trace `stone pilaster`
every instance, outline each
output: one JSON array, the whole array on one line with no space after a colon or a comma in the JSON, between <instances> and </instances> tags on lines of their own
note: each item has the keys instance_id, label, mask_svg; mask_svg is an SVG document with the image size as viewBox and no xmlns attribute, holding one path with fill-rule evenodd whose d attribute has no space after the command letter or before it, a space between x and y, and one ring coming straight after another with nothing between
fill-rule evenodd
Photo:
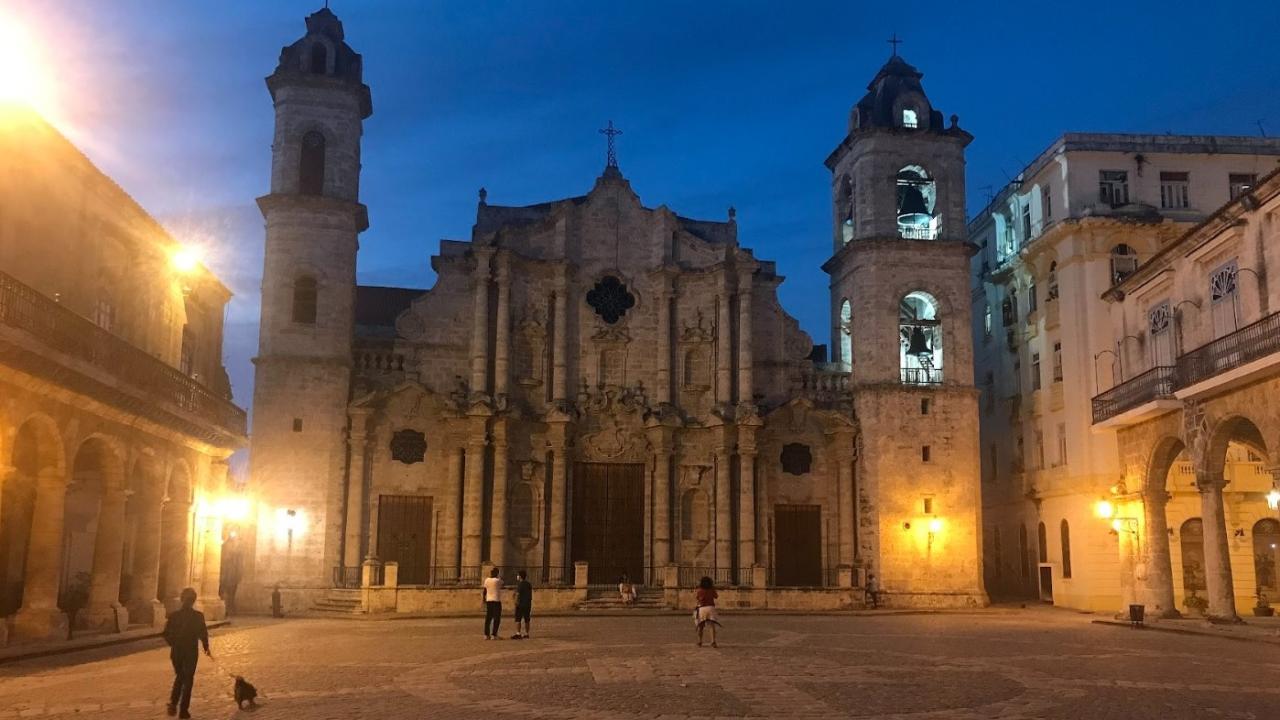
<instances>
[{"instance_id":1,"label":"stone pilaster","mask_svg":"<svg viewBox=\"0 0 1280 720\"><path fill-rule=\"evenodd\" d=\"M834 436L835 455L837 460L838 546L838 565L843 566L852 566L856 556L855 527L856 519L854 509L855 502L854 471L854 460L852 452L853 440L852 432L841 432Z\"/></svg>"},{"instance_id":2,"label":"stone pilaster","mask_svg":"<svg viewBox=\"0 0 1280 720\"><path fill-rule=\"evenodd\" d=\"M445 505L443 516L444 527L439 536L441 546L437 552L435 563L442 568L457 570L460 563L460 533L464 488L462 476L463 470L463 448L452 447L448 449L447 462L448 479L446 484Z\"/></svg>"},{"instance_id":3,"label":"stone pilaster","mask_svg":"<svg viewBox=\"0 0 1280 720\"><path fill-rule=\"evenodd\" d=\"M672 283L670 277L663 271L656 276L658 289L656 300L656 306L658 310L658 327L657 350L658 354L657 377L657 399L659 403L672 403L672 337L671 314Z\"/></svg>"},{"instance_id":4,"label":"stone pilaster","mask_svg":"<svg viewBox=\"0 0 1280 720\"><path fill-rule=\"evenodd\" d=\"M350 420L349 446L346 497L346 507L343 566L348 567L359 567L363 558L362 548L365 536L363 525L363 519L365 514L366 490L367 412L358 411L351 413Z\"/></svg>"},{"instance_id":5,"label":"stone pilaster","mask_svg":"<svg viewBox=\"0 0 1280 720\"><path fill-rule=\"evenodd\" d=\"M482 561L483 503L485 471L485 456L487 428L487 417L480 415L469 417L470 431L466 449L465 464L465 486L463 504L462 529L463 542L462 547L462 566L468 568L478 568Z\"/></svg>"},{"instance_id":6,"label":"stone pilaster","mask_svg":"<svg viewBox=\"0 0 1280 720\"><path fill-rule=\"evenodd\" d=\"M555 281L554 311L553 328L553 400L558 403L562 403L568 399L567 359L568 353L567 311L568 303L568 275L565 267L558 267Z\"/></svg>"},{"instance_id":7,"label":"stone pilaster","mask_svg":"<svg viewBox=\"0 0 1280 720\"><path fill-rule=\"evenodd\" d=\"M51 468L39 473L28 548L22 608L15 615L13 623L13 637L21 639L60 639L66 636L66 617L58 607L58 597L63 556L63 537L65 518L65 499L69 484L63 475Z\"/></svg>"},{"instance_id":8,"label":"stone pilaster","mask_svg":"<svg viewBox=\"0 0 1280 720\"><path fill-rule=\"evenodd\" d=\"M493 445L494 449L493 486L491 514L490 561L493 565L504 569L506 563L507 489L509 483L507 428L504 420L499 420L494 427Z\"/></svg>"},{"instance_id":9,"label":"stone pilaster","mask_svg":"<svg viewBox=\"0 0 1280 720\"><path fill-rule=\"evenodd\" d=\"M738 399L740 404L750 405L754 404L752 309L753 299L752 277L753 268L742 270L738 277L738 308L739 312L738 353Z\"/></svg>"},{"instance_id":10,"label":"stone pilaster","mask_svg":"<svg viewBox=\"0 0 1280 720\"><path fill-rule=\"evenodd\" d=\"M503 251L497 257L497 291L494 394L498 397L505 397L508 393L510 369L510 255Z\"/></svg>"},{"instance_id":11,"label":"stone pilaster","mask_svg":"<svg viewBox=\"0 0 1280 720\"><path fill-rule=\"evenodd\" d=\"M473 288L473 320L471 344L471 383L470 390L475 393L484 393L488 392L487 381L487 362L489 354L488 339L489 293L490 262L492 249L478 247L473 250L475 261Z\"/></svg>"},{"instance_id":12,"label":"stone pilaster","mask_svg":"<svg viewBox=\"0 0 1280 720\"><path fill-rule=\"evenodd\" d=\"M671 562L671 511L670 507L671 487L671 451L672 443L667 429L660 427L649 429L650 440L654 453L654 484L652 500L653 528L651 552L652 564L655 568L663 568Z\"/></svg>"},{"instance_id":13,"label":"stone pilaster","mask_svg":"<svg viewBox=\"0 0 1280 720\"><path fill-rule=\"evenodd\" d=\"M1197 482L1201 503L1206 581L1209 605L1207 614L1210 619L1225 622L1240 622L1236 613L1232 573L1230 565L1229 548L1222 492L1223 480L1220 473L1215 475L1202 470L1197 473Z\"/></svg>"},{"instance_id":14,"label":"stone pilaster","mask_svg":"<svg viewBox=\"0 0 1280 720\"><path fill-rule=\"evenodd\" d=\"M756 534L755 487L755 462L756 458L755 427L740 427L738 451L739 459L739 547L738 564L739 568L748 568L757 562Z\"/></svg>"},{"instance_id":15,"label":"stone pilaster","mask_svg":"<svg viewBox=\"0 0 1280 720\"><path fill-rule=\"evenodd\" d=\"M716 402L722 404L732 403L732 355L733 351L732 338L732 318L729 285L730 274L726 271L722 271L722 291L717 300L716 347Z\"/></svg>"},{"instance_id":16,"label":"stone pilaster","mask_svg":"<svg viewBox=\"0 0 1280 720\"><path fill-rule=\"evenodd\" d=\"M731 499L731 479L730 448L724 444L715 449L716 466L715 487L715 567L720 568L728 568L732 566Z\"/></svg>"},{"instance_id":17,"label":"stone pilaster","mask_svg":"<svg viewBox=\"0 0 1280 720\"><path fill-rule=\"evenodd\" d=\"M567 461L567 423L558 423L550 426L548 435L552 453L552 473L550 507L550 536L548 540L549 562L552 567L563 567L567 566L566 549L567 525L567 501L569 465Z\"/></svg>"},{"instance_id":18,"label":"stone pilaster","mask_svg":"<svg viewBox=\"0 0 1280 720\"><path fill-rule=\"evenodd\" d=\"M199 603L207 619L218 620L226 617L226 606L220 596L222 545L223 540L221 519L214 514L203 519L203 568L199 592ZM214 459L210 464L210 475L208 489L214 493L221 493L227 491L228 462L224 459Z\"/></svg>"},{"instance_id":19,"label":"stone pilaster","mask_svg":"<svg viewBox=\"0 0 1280 720\"><path fill-rule=\"evenodd\" d=\"M1148 615L1158 618L1180 618L1175 602L1170 547L1166 511L1168 496L1163 487L1149 489L1143 496L1144 525L1146 532L1144 548L1145 554L1145 577L1143 581L1141 599L1146 606Z\"/></svg>"}]
</instances>

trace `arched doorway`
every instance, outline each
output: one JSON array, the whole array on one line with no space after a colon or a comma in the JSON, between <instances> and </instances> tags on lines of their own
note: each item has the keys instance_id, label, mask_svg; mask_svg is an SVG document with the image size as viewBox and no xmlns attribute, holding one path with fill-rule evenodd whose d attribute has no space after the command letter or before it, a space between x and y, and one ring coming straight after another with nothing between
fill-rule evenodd
<instances>
[{"instance_id":1,"label":"arched doorway","mask_svg":"<svg viewBox=\"0 0 1280 720\"><path fill-rule=\"evenodd\" d=\"M125 630L128 617L121 612L118 600L124 547L126 497L122 459L105 439L92 437L82 443L76 452L72 467L72 483L66 492L63 534L64 553L58 606L75 617L77 626L100 628L114 631Z\"/></svg>"},{"instance_id":2,"label":"arched doorway","mask_svg":"<svg viewBox=\"0 0 1280 720\"><path fill-rule=\"evenodd\" d=\"M60 477L63 471L62 447L52 423L31 420L24 423L15 434L10 478L3 484L3 495L0 499L0 617L12 615L23 605L33 522L36 507L39 479L42 473Z\"/></svg>"},{"instance_id":3,"label":"arched doorway","mask_svg":"<svg viewBox=\"0 0 1280 720\"><path fill-rule=\"evenodd\" d=\"M1265 503L1265 495L1272 487L1272 479L1264 461L1270 454L1257 425L1245 416L1227 417L1215 425L1204 453L1204 467L1201 471L1201 515L1204 533L1205 570L1210 617L1229 620L1238 616L1241 606L1248 609L1257 590L1256 565L1246 553L1237 552L1233 563L1232 550L1238 548L1232 538L1244 541L1244 529L1252 527L1256 519L1271 514Z\"/></svg>"},{"instance_id":4,"label":"arched doorway","mask_svg":"<svg viewBox=\"0 0 1280 720\"><path fill-rule=\"evenodd\" d=\"M1204 549L1203 524L1200 518L1191 518L1182 523L1179 530L1179 545L1181 552L1182 586L1185 597L1184 605L1195 610L1198 604L1193 598L1203 599L1207 590L1204 562Z\"/></svg>"},{"instance_id":5,"label":"arched doorway","mask_svg":"<svg viewBox=\"0 0 1280 720\"><path fill-rule=\"evenodd\" d=\"M1257 593L1270 602L1280 601L1280 521L1268 518L1257 521L1252 529L1253 551Z\"/></svg>"}]
</instances>

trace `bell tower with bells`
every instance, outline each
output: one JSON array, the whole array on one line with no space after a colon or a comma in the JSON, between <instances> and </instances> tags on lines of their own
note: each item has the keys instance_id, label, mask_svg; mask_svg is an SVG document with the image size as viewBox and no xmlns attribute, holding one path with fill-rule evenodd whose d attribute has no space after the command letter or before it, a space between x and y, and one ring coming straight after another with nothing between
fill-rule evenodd
<instances>
[{"instance_id":1,"label":"bell tower with bells","mask_svg":"<svg viewBox=\"0 0 1280 720\"><path fill-rule=\"evenodd\" d=\"M830 275L833 363L849 374L859 429L855 480L859 531L857 557L865 573L874 573L888 603L897 605L962 607L987 604L981 573L981 509L978 392L974 384L969 291L969 259L973 250L966 235L964 150L973 137L932 106L921 85L922 74L898 55L895 37L893 55L877 73L850 114L847 135L825 161L832 174L833 255L822 267Z\"/></svg>"}]
</instances>

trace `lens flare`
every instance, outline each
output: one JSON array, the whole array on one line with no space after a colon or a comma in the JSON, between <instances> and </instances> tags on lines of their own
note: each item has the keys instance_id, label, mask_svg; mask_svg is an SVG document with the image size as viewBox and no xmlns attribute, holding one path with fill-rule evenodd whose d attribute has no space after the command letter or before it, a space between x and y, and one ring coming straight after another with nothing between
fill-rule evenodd
<instances>
[{"instance_id":1,"label":"lens flare","mask_svg":"<svg viewBox=\"0 0 1280 720\"><path fill-rule=\"evenodd\" d=\"M22 108L33 110L51 120L56 113L55 83L47 70L50 66L39 44L28 27L15 18L5 14L0 14L0 106L7 110Z\"/></svg>"}]
</instances>

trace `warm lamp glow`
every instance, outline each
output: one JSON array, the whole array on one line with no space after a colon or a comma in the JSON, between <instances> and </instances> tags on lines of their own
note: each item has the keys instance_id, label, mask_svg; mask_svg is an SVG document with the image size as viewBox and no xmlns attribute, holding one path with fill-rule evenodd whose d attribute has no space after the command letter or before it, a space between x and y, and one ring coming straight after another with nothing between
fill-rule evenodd
<instances>
[{"instance_id":1,"label":"warm lamp glow","mask_svg":"<svg viewBox=\"0 0 1280 720\"><path fill-rule=\"evenodd\" d=\"M1111 519L1114 515L1115 511L1114 506L1110 501L1104 500L1099 500L1095 506L1095 512L1096 516L1102 519Z\"/></svg>"},{"instance_id":2,"label":"warm lamp glow","mask_svg":"<svg viewBox=\"0 0 1280 720\"><path fill-rule=\"evenodd\" d=\"M53 89L55 85L47 74L46 65L33 38L27 28L8 15L0 14L0 106L23 106L48 116L53 108Z\"/></svg>"},{"instance_id":3,"label":"warm lamp glow","mask_svg":"<svg viewBox=\"0 0 1280 720\"><path fill-rule=\"evenodd\" d=\"M187 246L181 246L173 250L170 257L171 264L176 271L184 274L191 273L199 267L203 259L203 253L201 249L195 246L185 245Z\"/></svg>"},{"instance_id":4,"label":"warm lamp glow","mask_svg":"<svg viewBox=\"0 0 1280 720\"><path fill-rule=\"evenodd\" d=\"M238 523L243 522L248 519L250 512L250 503L247 498L239 496L232 496L220 499L216 505L216 512L223 519L232 522Z\"/></svg>"},{"instance_id":5,"label":"warm lamp glow","mask_svg":"<svg viewBox=\"0 0 1280 720\"><path fill-rule=\"evenodd\" d=\"M1280 508L1280 489L1273 489L1265 495L1268 507L1273 510Z\"/></svg>"},{"instance_id":6,"label":"warm lamp glow","mask_svg":"<svg viewBox=\"0 0 1280 720\"><path fill-rule=\"evenodd\" d=\"M1119 532L1124 528L1124 523L1121 519L1117 518L1111 521L1111 526L1114 531Z\"/></svg>"},{"instance_id":7,"label":"warm lamp glow","mask_svg":"<svg viewBox=\"0 0 1280 720\"><path fill-rule=\"evenodd\" d=\"M942 519L934 517L929 520L928 525L928 529L931 534L935 534L941 531L942 527Z\"/></svg>"}]
</instances>

